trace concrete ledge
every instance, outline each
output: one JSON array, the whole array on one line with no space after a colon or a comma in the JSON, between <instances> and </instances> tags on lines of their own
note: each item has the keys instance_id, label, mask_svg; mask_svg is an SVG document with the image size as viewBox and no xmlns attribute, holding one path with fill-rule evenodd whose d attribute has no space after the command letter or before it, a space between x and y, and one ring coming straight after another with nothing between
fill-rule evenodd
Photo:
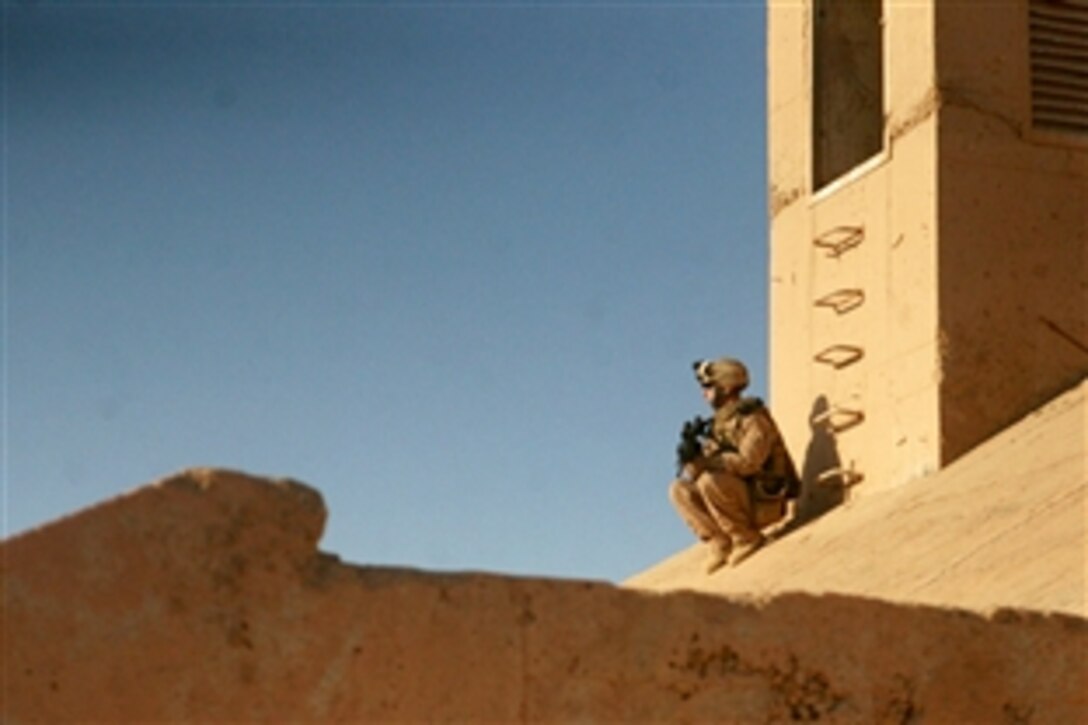
<instances>
[{"instance_id":1,"label":"concrete ledge","mask_svg":"<svg viewBox=\"0 0 1088 725\"><path fill-rule=\"evenodd\" d=\"M863 496L781 536L737 568L723 570L709 577L704 574L705 550L696 544L626 581L627 586L663 591L689 589L720 595L746 593L769 597L789 591L866 596L905 603L969 609L983 613L1003 607L1059 612L1085 618L1088 610L1088 383L1083 383L1045 405L941 471L893 489Z\"/></svg>"}]
</instances>

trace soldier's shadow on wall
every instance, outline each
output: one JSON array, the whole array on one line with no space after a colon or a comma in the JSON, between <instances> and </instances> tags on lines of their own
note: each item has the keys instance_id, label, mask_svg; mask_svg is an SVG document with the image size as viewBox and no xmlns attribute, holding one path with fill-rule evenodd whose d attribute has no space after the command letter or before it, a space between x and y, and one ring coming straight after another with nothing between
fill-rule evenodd
<instances>
[{"instance_id":1,"label":"soldier's shadow on wall","mask_svg":"<svg viewBox=\"0 0 1088 725\"><path fill-rule=\"evenodd\" d=\"M801 463L802 493L794 503L793 515L777 536L783 536L810 523L844 502L846 493L841 486L833 485L829 486L818 484L817 480L821 473L841 467L841 460L835 438L825 425L814 422L829 411L828 399L822 395L815 399L809 416L810 426L810 438Z\"/></svg>"}]
</instances>

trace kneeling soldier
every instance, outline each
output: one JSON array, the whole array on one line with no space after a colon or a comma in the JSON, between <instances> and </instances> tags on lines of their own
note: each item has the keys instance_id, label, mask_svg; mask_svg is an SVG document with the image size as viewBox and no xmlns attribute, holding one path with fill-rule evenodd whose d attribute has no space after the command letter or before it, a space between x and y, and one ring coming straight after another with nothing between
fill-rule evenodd
<instances>
[{"instance_id":1,"label":"kneeling soldier","mask_svg":"<svg viewBox=\"0 0 1088 725\"><path fill-rule=\"evenodd\" d=\"M759 398L742 398L741 393L749 383L748 371L740 361L728 357L712 361L697 361L693 366L705 400L713 409L713 419L704 422L698 419L685 425L679 450L680 476L670 484L669 497L681 516L711 551L707 572L712 573L726 564L737 565L765 543L762 529L782 519L786 513L786 502L800 494L800 481L779 430L768 410Z\"/></svg>"}]
</instances>

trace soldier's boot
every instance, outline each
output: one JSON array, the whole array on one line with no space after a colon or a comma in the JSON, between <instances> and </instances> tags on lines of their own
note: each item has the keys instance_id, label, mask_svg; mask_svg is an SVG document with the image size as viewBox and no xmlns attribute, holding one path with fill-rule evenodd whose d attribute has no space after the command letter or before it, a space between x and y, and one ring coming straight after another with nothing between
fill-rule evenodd
<instances>
[{"instance_id":1,"label":"soldier's boot","mask_svg":"<svg viewBox=\"0 0 1088 725\"><path fill-rule=\"evenodd\" d=\"M706 574L712 574L729 563L733 547L732 542L728 539L713 539L707 542L707 546L709 550L709 557L706 566Z\"/></svg>"},{"instance_id":2,"label":"soldier's boot","mask_svg":"<svg viewBox=\"0 0 1088 725\"><path fill-rule=\"evenodd\" d=\"M734 545L729 562L730 566L737 566L752 555L765 544L766 540L764 536L756 531L753 535L747 538L738 540Z\"/></svg>"}]
</instances>

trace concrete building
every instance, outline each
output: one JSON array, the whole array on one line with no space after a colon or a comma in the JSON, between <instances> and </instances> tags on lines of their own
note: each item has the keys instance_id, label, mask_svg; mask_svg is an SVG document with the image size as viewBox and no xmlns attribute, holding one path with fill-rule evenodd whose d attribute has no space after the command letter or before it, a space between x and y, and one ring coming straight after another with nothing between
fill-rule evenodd
<instances>
[{"instance_id":1,"label":"concrete building","mask_svg":"<svg viewBox=\"0 0 1088 725\"><path fill-rule=\"evenodd\" d=\"M0 719L12 722L788 722L1088 722L1088 603L1085 598L1088 484L1088 334L1085 257L1088 217L1088 0L997 0L985 5L928 0L803 0L769 6L772 384L775 409L812 492L847 484L864 496L774 540L739 568L705 576L698 544L620 585L469 573L441 574L348 564L318 549L327 513L319 492L293 481L259 479L233 471L192 469L0 543ZM827 503L811 493L799 513Z\"/></svg>"},{"instance_id":2,"label":"concrete building","mask_svg":"<svg viewBox=\"0 0 1088 725\"><path fill-rule=\"evenodd\" d=\"M806 461L805 481L852 486L857 495L897 485L940 468L1085 377L1088 365L1088 8L1087 0L1005 0L985 4L934 2L808 0L771 4L769 14L769 164L771 232L771 385L774 408L797 459Z\"/></svg>"}]
</instances>

